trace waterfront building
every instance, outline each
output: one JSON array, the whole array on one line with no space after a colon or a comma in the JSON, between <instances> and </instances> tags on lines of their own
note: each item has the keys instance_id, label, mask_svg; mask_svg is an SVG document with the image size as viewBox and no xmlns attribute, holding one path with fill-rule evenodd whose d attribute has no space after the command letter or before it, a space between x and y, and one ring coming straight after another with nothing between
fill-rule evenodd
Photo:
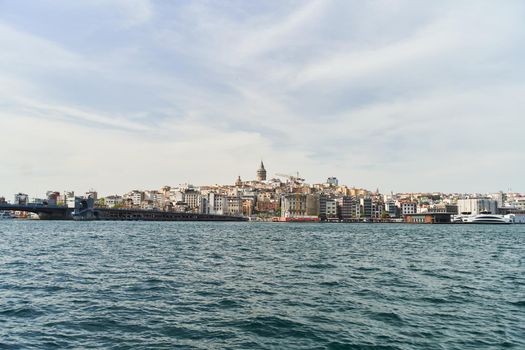
<instances>
[{"instance_id":1,"label":"waterfront building","mask_svg":"<svg viewBox=\"0 0 525 350\"><path fill-rule=\"evenodd\" d=\"M325 195L321 195L320 197L319 195L319 218L322 220L331 220L338 219L338 207L337 200L333 198L329 198L329 197Z\"/></svg>"},{"instance_id":2,"label":"waterfront building","mask_svg":"<svg viewBox=\"0 0 525 350\"><path fill-rule=\"evenodd\" d=\"M243 203L241 198L239 197L227 197L227 214L230 215L240 215L243 211Z\"/></svg>"},{"instance_id":3,"label":"waterfront building","mask_svg":"<svg viewBox=\"0 0 525 350\"><path fill-rule=\"evenodd\" d=\"M311 217L319 217L319 196L311 194L296 193L291 194L286 194L281 197L281 217L288 218Z\"/></svg>"},{"instance_id":4,"label":"waterfront building","mask_svg":"<svg viewBox=\"0 0 525 350\"><path fill-rule=\"evenodd\" d=\"M390 199L385 202L385 211L388 215L390 218L394 218L398 216L398 207L396 206L396 202L392 199Z\"/></svg>"},{"instance_id":5,"label":"waterfront building","mask_svg":"<svg viewBox=\"0 0 525 350\"><path fill-rule=\"evenodd\" d=\"M200 193L194 189L189 189L184 192L184 196L183 200L187 205L189 210L192 211L197 211L199 207L200 199Z\"/></svg>"},{"instance_id":6,"label":"waterfront building","mask_svg":"<svg viewBox=\"0 0 525 350\"><path fill-rule=\"evenodd\" d=\"M213 192L209 192L205 195L201 195L200 206L200 212L205 214L209 214L226 215L228 211L228 198L221 194Z\"/></svg>"},{"instance_id":7,"label":"waterfront building","mask_svg":"<svg viewBox=\"0 0 525 350\"><path fill-rule=\"evenodd\" d=\"M266 168L265 170L264 165L262 161L261 161L259 169L257 171L256 176L256 180L260 182L265 181L266 181L267 175Z\"/></svg>"},{"instance_id":8,"label":"waterfront building","mask_svg":"<svg viewBox=\"0 0 525 350\"><path fill-rule=\"evenodd\" d=\"M328 221L329 220L333 220L338 218L338 216L337 203L335 199L328 199L326 202L325 214Z\"/></svg>"},{"instance_id":9,"label":"waterfront building","mask_svg":"<svg viewBox=\"0 0 525 350\"><path fill-rule=\"evenodd\" d=\"M400 206L401 208L401 214L404 215L416 214L417 212L417 203L415 202L402 202Z\"/></svg>"},{"instance_id":10,"label":"waterfront building","mask_svg":"<svg viewBox=\"0 0 525 350\"><path fill-rule=\"evenodd\" d=\"M320 195L319 198L319 218L322 220L332 220L338 218L337 201L325 195Z\"/></svg>"},{"instance_id":11,"label":"waterfront building","mask_svg":"<svg viewBox=\"0 0 525 350\"><path fill-rule=\"evenodd\" d=\"M279 200L274 193L267 191L263 192L257 193L256 199L256 203L255 207L258 213L262 213L275 214L279 207ZM251 197L244 196L244 198L249 198Z\"/></svg>"},{"instance_id":12,"label":"waterfront building","mask_svg":"<svg viewBox=\"0 0 525 350\"><path fill-rule=\"evenodd\" d=\"M325 195L323 194L319 196L319 218L322 220L326 220L327 217L326 212L326 204L328 200L328 197Z\"/></svg>"},{"instance_id":13,"label":"waterfront building","mask_svg":"<svg viewBox=\"0 0 525 350\"><path fill-rule=\"evenodd\" d=\"M373 203L371 198L370 197L366 197L364 198L360 198L360 217L369 218L373 217Z\"/></svg>"},{"instance_id":14,"label":"waterfront building","mask_svg":"<svg viewBox=\"0 0 525 350\"><path fill-rule=\"evenodd\" d=\"M249 198L243 198L242 201L242 215L248 217L253 215L254 201L253 199Z\"/></svg>"},{"instance_id":15,"label":"waterfront building","mask_svg":"<svg viewBox=\"0 0 525 350\"><path fill-rule=\"evenodd\" d=\"M174 203L180 202L184 202L188 204L188 207L194 209L199 207L199 200L200 192L193 185L185 184L175 188L170 188L169 192L165 195L170 201Z\"/></svg>"},{"instance_id":16,"label":"waterfront building","mask_svg":"<svg viewBox=\"0 0 525 350\"><path fill-rule=\"evenodd\" d=\"M484 198L470 198L468 199L460 199L457 201L458 213L465 215L478 215L484 213L497 214L497 201L492 199Z\"/></svg>"},{"instance_id":17,"label":"waterfront building","mask_svg":"<svg viewBox=\"0 0 525 350\"><path fill-rule=\"evenodd\" d=\"M415 223L430 224L451 223L451 213L414 213L410 214L404 216L404 221L407 223Z\"/></svg>"},{"instance_id":18,"label":"waterfront building","mask_svg":"<svg viewBox=\"0 0 525 350\"><path fill-rule=\"evenodd\" d=\"M201 195L199 199L199 208L198 212L202 214L209 214L208 197L207 195Z\"/></svg>"},{"instance_id":19,"label":"waterfront building","mask_svg":"<svg viewBox=\"0 0 525 350\"><path fill-rule=\"evenodd\" d=\"M355 218L356 212L356 206L357 204L355 198L350 196L343 196L341 200L341 219L344 221L349 221Z\"/></svg>"},{"instance_id":20,"label":"waterfront building","mask_svg":"<svg viewBox=\"0 0 525 350\"><path fill-rule=\"evenodd\" d=\"M378 219L382 218L383 213L385 212L383 203L378 201L373 201L372 206L372 217Z\"/></svg>"},{"instance_id":21,"label":"waterfront building","mask_svg":"<svg viewBox=\"0 0 525 350\"><path fill-rule=\"evenodd\" d=\"M429 207L429 212L438 213L449 213L455 215L459 214L458 213L458 206L444 203L440 203L435 205L430 208Z\"/></svg>"},{"instance_id":22,"label":"waterfront building","mask_svg":"<svg viewBox=\"0 0 525 350\"><path fill-rule=\"evenodd\" d=\"M5 197L0 197L0 205L3 205L7 204L6 199L5 201Z\"/></svg>"}]
</instances>

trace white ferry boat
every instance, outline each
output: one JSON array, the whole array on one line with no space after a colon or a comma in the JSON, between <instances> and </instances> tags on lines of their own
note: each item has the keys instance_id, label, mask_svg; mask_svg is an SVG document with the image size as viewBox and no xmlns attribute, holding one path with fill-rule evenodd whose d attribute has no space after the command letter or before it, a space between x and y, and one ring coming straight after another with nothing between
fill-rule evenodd
<instances>
[{"instance_id":1,"label":"white ferry boat","mask_svg":"<svg viewBox=\"0 0 525 350\"><path fill-rule=\"evenodd\" d=\"M478 214L480 215L473 216L463 217L463 221L464 223L475 224L512 224L513 222L512 218L509 216L500 215L492 214Z\"/></svg>"}]
</instances>

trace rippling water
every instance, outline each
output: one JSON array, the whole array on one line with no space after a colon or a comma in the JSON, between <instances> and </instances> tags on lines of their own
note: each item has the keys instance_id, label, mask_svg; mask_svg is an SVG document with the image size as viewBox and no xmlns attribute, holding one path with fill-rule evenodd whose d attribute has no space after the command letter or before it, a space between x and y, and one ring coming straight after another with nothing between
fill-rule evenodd
<instances>
[{"instance_id":1,"label":"rippling water","mask_svg":"<svg viewBox=\"0 0 525 350\"><path fill-rule=\"evenodd\" d=\"M27 349L77 348L156 349L493 349L509 348L525 349L525 225L494 226L442 225L220 223L68 222L5 221L0 224L0 348Z\"/></svg>"}]
</instances>

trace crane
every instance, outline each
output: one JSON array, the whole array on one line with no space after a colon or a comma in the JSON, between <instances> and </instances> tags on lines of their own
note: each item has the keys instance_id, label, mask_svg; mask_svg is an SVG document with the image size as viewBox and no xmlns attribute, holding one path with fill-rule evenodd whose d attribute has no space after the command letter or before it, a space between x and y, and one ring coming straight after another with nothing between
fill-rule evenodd
<instances>
[{"instance_id":1,"label":"crane","mask_svg":"<svg viewBox=\"0 0 525 350\"><path fill-rule=\"evenodd\" d=\"M297 176L296 176L285 174L276 173L275 175L281 177L287 178L288 180L287 182L289 186L289 191L290 193L293 192L294 185L301 185L303 181L305 181L306 180L300 177L299 176L299 172L296 172Z\"/></svg>"},{"instance_id":2,"label":"crane","mask_svg":"<svg viewBox=\"0 0 525 350\"><path fill-rule=\"evenodd\" d=\"M297 183L301 183L301 182L305 181L305 179L300 177L299 174L299 172L296 172L297 176L296 176L285 174L276 173L275 175L277 176L286 178L293 182Z\"/></svg>"}]
</instances>

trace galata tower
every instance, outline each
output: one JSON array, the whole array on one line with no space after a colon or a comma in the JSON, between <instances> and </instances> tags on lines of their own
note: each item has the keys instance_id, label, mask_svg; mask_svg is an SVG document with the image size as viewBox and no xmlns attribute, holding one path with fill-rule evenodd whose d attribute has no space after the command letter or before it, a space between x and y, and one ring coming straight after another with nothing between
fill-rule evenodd
<instances>
[{"instance_id":1,"label":"galata tower","mask_svg":"<svg viewBox=\"0 0 525 350\"><path fill-rule=\"evenodd\" d=\"M262 161L261 160L260 167L257 171L256 180L259 181L265 181L267 176L267 173L264 167L264 165Z\"/></svg>"}]
</instances>

